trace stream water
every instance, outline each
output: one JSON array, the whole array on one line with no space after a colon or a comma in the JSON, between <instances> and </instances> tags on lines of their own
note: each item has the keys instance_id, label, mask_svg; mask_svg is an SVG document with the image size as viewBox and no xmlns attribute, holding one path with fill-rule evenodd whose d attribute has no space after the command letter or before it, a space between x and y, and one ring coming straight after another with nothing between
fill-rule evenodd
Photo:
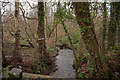
<instances>
[{"instance_id":1,"label":"stream water","mask_svg":"<svg viewBox=\"0 0 120 80\"><path fill-rule=\"evenodd\" d=\"M70 78L75 78L76 77L76 73L74 68L72 67L73 63L73 57L74 59L73 51L69 49L61 49L58 53L58 57L57 55L55 63L57 66L57 70L53 73L50 75L57 77Z\"/></svg>"}]
</instances>

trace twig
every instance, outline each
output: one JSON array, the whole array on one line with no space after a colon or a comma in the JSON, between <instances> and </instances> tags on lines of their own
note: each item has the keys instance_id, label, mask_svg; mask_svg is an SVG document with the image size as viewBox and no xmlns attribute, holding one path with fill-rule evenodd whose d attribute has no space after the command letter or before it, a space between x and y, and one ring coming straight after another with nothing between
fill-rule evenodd
<instances>
[{"instance_id":1,"label":"twig","mask_svg":"<svg viewBox=\"0 0 120 80\"><path fill-rule=\"evenodd\" d=\"M59 22L58 20L55 25L54 26L54 27L50 33L48 37L48 39L49 39L52 33L57 26Z\"/></svg>"},{"instance_id":2,"label":"twig","mask_svg":"<svg viewBox=\"0 0 120 80\"><path fill-rule=\"evenodd\" d=\"M39 7L37 6L32 7L30 3L26 0L26 1L31 8L32 9Z\"/></svg>"},{"instance_id":3,"label":"twig","mask_svg":"<svg viewBox=\"0 0 120 80\"><path fill-rule=\"evenodd\" d=\"M9 32L14 38L15 36L13 32Z\"/></svg>"},{"instance_id":4,"label":"twig","mask_svg":"<svg viewBox=\"0 0 120 80\"><path fill-rule=\"evenodd\" d=\"M19 7L23 15L23 17L31 20L37 20L37 21L39 20L35 17L33 18L25 16L25 10L23 8L22 3L21 5L20 3L21 7Z\"/></svg>"}]
</instances>

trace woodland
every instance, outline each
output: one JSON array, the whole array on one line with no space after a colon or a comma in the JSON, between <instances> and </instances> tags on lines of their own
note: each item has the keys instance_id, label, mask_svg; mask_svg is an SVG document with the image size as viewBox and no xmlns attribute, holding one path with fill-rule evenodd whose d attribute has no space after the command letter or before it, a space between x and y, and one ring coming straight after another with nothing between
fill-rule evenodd
<instances>
[{"instance_id":1,"label":"woodland","mask_svg":"<svg viewBox=\"0 0 120 80\"><path fill-rule=\"evenodd\" d=\"M104 2L105 1L99 2L73 2L69 0L64 2L61 1L53 2L51 0L39 2L35 2L30 0L25 0L24 2L20 2L15 0L9 0L6 2L0 1L1 8L0 9L0 28L2 37L2 43L1 41L2 49L2 63L4 74L8 74L8 71L14 68L18 68L27 73L34 74L43 75L47 75L56 77L69 78L79 79L94 78L104 78L116 80L120 80L120 2L112 2L108 1ZM9 80L10 76L8 75L3 77Z\"/></svg>"}]
</instances>

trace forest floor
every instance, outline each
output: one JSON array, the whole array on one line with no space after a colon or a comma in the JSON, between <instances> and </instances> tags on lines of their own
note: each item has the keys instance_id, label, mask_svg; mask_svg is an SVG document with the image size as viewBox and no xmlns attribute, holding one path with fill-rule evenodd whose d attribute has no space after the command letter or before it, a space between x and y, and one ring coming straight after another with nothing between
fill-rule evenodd
<instances>
[{"instance_id":1,"label":"forest floor","mask_svg":"<svg viewBox=\"0 0 120 80\"><path fill-rule=\"evenodd\" d=\"M38 53L29 53L29 52L34 51L34 48L31 48L31 49L26 49L21 51L23 56L22 58L23 58L23 61L21 66L22 66L22 69L24 72L28 72L28 73L36 73L36 72L34 72L35 70L33 67L35 67L36 64L38 63L35 63L35 61L37 57L36 57ZM45 75L49 75L51 72L55 71L56 69L55 69L55 64L54 63L52 63L53 64L48 66L48 68L46 70L41 73ZM55 58L57 56L57 53L54 54L51 54L49 55L53 62L55 61ZM35 63L35 64L34 63ZM39 74L39 73L38 73Z\"/></svg>"},{"instance_id":2,"label":"forest floor","mask_svg":"<svg viewBox=\"0 0 120 80\"><path fill-rule=\"evenodd\" d=\"M18 62L19 66L16 67L23 69L22 70L24 71L22 72L35 73L35 69L34 68L36 64L35 65L35 60L38 53L35 51L37 51L37 47L33 48L23 48L20 50L23 61L19 63ZM108 66L113 73L113 74L118 76L120 79L120 52L119 50L117 51L112 51L107 53L106 56L106 62ZM5 52L5 57L6 57L9 63L10 63L11 59L13 53L14 45L13 43L6 43L2 46L4 46L3 49L4 54ZM48 68L41 74L48 75L51 73L56 71L57 69L57 68L54 62L56 60L56 56L59 54L57 52L55 53L50 54L50 56L53 60L53 61L52 65L48 66ZM88 74L90 74L90 69L89 71L87 67L88 65L86 61L84 62L80 62L81 66L81 68L79 72L85 72L87 73L82 76L88 76L89 78L92 77ZM77 71L79 67L77 68L75 68L78 75L79 75L79 73ZM80 76L76 76L78 77Z\"/></svg>"},{"instance_id":3,"label":"forest floor","mask_svg":"<svg viewBox=\"0 0 120 80\"><path fill-rule=\"evenodd\" d=\"M112 52L112 51L108 53L107 52L105 59L106 63L108 66L113 75L113 76L110 75L112 74L109 74L109 78L113 78L114 77L115 78L119 78L120 80L120 51L116 51ZM75 67L74 67L77 71L76 70L77 74L77 78L93 78L96 77L91 75L94 74L94 71L91 70L92 68L93 67L89 68L87 67L91 65L88 64L88 61L86 57L83 61L84 62L80 61L79 62L79 63L81 67L79 67L74 64Z\"/></svg>"},{"instance_id":4,"label":"forest floor","mask_svg":"<svg viewBox=\"0 0 120 80\"><path fill-rule=\"evenodd\" d=\"M22 72L33 73L37 73L37 71L35 69L35 65L36 65L38 64L34 61L37 60L38 56L37 58L38 52L37 51L37 47L33 48L31 48L23 47L25 48L21 48L20 53L21 53L22 61L23 62L16 63L14 63L19 65L15 67L17 67L22 69L24 71ZM10 42L4 44L3 52L5 53L5 57L6 57L9 63L10 66L12 61L11 61L13 54L14 44L12 43L8 43ZM56 65L53 63L52 64L48 66L48 68L44 70L41 74L48 75L52 72L56 71ZM52 60L54 62L56 58L55 57L59 54L57 53L51 53L53 54L49 54L49 55ZM12 68L13 67L9 68L12 69Z\"/></svg>"}]
</instances>

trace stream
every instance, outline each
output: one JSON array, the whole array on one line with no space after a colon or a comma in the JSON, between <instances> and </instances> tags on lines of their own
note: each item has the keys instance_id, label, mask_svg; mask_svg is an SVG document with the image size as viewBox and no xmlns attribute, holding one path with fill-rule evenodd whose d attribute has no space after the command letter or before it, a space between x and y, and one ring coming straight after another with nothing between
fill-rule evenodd
<instances>
[{"instance_id":1,"label":"stream","mask_svg":"<svg viewBox=\"0 0 120 80\"><path fill-rule=\"evenodd\" d=\"M56 56L56 60L55 63L57 66L57 70L53 73L51 75L56 77L69 78L76 78L76 73L74 68L72 67L73 63L73 57L74 59L73 51L69 49L62 49L58 52L58 56Z\"/></svg>"}]
</instances>

